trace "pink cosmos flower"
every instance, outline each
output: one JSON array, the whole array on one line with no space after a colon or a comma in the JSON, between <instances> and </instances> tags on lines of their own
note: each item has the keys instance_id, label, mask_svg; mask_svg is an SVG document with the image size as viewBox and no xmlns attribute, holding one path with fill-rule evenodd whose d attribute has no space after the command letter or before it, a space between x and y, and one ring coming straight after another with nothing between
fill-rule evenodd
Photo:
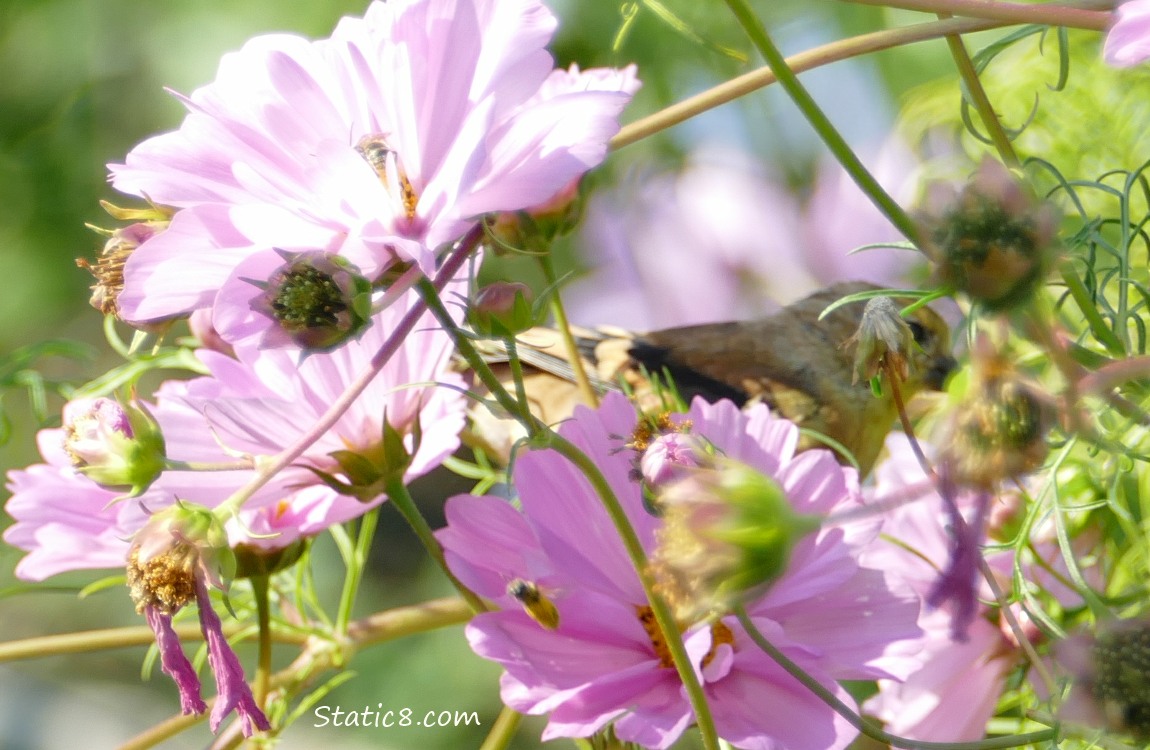
<instances>
[{"instance_id":1,"label":"pink cosmos flower","mask_svg":"<svg viewBox=\"0 0 1150 750\"><path fill-rule=\"evenodd\" d=\"M694 720L676 671L670 666L658 631L645 623L646 601L636 573L611 522L585 477L557 453L537 450L518 457L513 475L523 511L498 497L457 496L447 502L448 526L438 533L452 571L476 592L499 603L504 609L476 616L466 630L474 651L503 665L502 698L510 707L531 714L550 714L544 738L589 736L612 722L618 738L650 748L668 748ZM894 591L883 572L858 565L858 548L874 535L875 523L824 529L801 539L794 549L786 573L746 607L762 633L849 705L851 700L835 680L897 678L914 666L899 651L920 632L912 625L918 611L908 594ZM683 642L703 682L720 736L742 748L843 748L856 736L853 729L755 647L733 617L713 623L688 623ZM824 514L859 505L855 473L840 466L829 452L816 450L795 455L798 428L761 407L743 413L727 401L712 405L696 399L688 414L690 434L715 446L716 451L774 477L798 512ZM645 511L634 451L624 446L638 425L632 406L621 395L611 393L596 412L581 407L560 430L598 466L617 495L646 550L653 551L662 521ZM558 627L549 630L531 617L508 591L509 582L531 583L558 609Z\"/></svg>"},{"instance_id":2,"label":"pink cosmos flower","mask_svg":"<svg viewBox=\"0 0 1150 750\"><path fill-rule=\"evenodd\" d=\"M1118 67L1132 67L1150 59L1150 0L1128 0L1117 7L1114 12L1115 20L1106 37L1103 50L1103 58L1108 64Z\"/></svg>"},{"instance_id":3,"label":"pink cosmos flower","mask_svg":"<svg viewBox=\"0 0 1150 750\"><path fill-rule=\"evenodd\" d=\"M244 525L256 534L271 534L270 538L240 537L248 543L275 549L299 537L314 534L331 525L357 517L385 500L381 487L359 488L369 495L358 498L331 489L312 469L338 476L344 473L333 454L344 451L356 452L376 464L380 463L385 421L401 435L411 463L399 471L406 482L433 469L458 447L466 410L462 377L450 371L453 346L448 334L426 312L380 372L334 426L243 508ZM240 360L218 352L201 350L199 356L212 373L209 377L167 383L160 389L155 414L168 437L168 455L176 460L209 462L234 461L236 455L267 456L277 454L309 430L351 384L368 370L372 359L417 297L409 290L400 301L374 316L373 323L360 337L331 352L307 354L281 349L240 349ZM159 484L176 495L212 508L249 479L250 471L229 472L167 472ZM418 446L414 443L417 422L421 433Z\"/></svg>"},{"instance_id":4,"label":"pink cosmos flower","mask_svg":"<svg viewBox=\"0 0 1150 750\"><path fill-rule=\"evenodd\" d=\"M542 202L604 158L608 139L618 130L617 116L639 86L632 68L620 71L555 70L546 46L557 25L552 13L537 0L395 0L371 4L363 18L343 18L331 38L313 42L283 34L256 37L222 59L216 81L182 98L190 112L178 130L146 140L110 171L116 189L179 209L167 230L140 246L127 263L119 306L125 320L142 321L183 314L212 305L215 294L247 255L276 248L291 252L322 251L342 254L371 279L397 261L414 261L425 273L433 270L438 248L459 238L485 212L519 210Z\"/></svg>"}]
</instances>

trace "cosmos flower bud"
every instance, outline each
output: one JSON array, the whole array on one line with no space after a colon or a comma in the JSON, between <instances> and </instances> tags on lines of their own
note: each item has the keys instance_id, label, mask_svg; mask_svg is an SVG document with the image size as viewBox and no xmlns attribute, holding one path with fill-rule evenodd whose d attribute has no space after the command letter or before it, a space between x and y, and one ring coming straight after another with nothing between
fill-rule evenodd
<instances>
[{"instance_id":1,"label":"cosmos flower bud","mask_svg":"<svg viewBox=\"0 0 1150 750\"><path fill-rule=\"evenodd\" d=\"M504 247L524 250L545 251L555 239L569 232L579 221L582 214L583 202L580 190L580 177L571 181L548 200L524 210L513 212L505 212L495 215L488 225L488 229L497 241L495 248Z\"/></svg>"},{"instance_id":2,"label":"cosmos flower bud","mask_svg":"<svg viewBox=\"0 0 1150 750\"><path fill-rule=\"evenodd\" d=\"M852 384L858 382L860 376L867 380L876 376L886 363L904 380L909 376L908 355L915 345L914 336L909 324L902 318L898 307L890 297L875 297L868 301L863 311L859 329L844 343L856 345Z\"/></svg>"},{"instance_id":3,"label":"cosmos flower bud","mask_svg":"<svg viewBox=\"0 0 1150 750\"><path fill-rule=\"evenodd\" d=\"M269 317L278 327L280 335L265 339L271 345L277 345L279 338L308 350L327 351L358 335L370 323L371 307L371 283L361 275L358 268L344 257L320 251L293 253L276 250L285 262L266 282L252 282L264 291L251 302L252 309Z\"/></svg>"},{"instance_id":4,"label":"cosmos flower bud","mask_svg":"<svg viewBox=\"0 0 1150 750\"><path fill-rule=\"evenodd\" d=\"M939 215L925 219L924 237L927 253L934 262L936 281L964 293L990 311L1004 310L1025 303L1044 278L1051 259L1058 216L1053 204L1037 201L1001 163L986 158L972 180Z\"/></svg>"},{"instance_id":5,"label":"cosmos flower bud","mask_svg":"<svg viewBox=\"0 0 1150 750\"><path fill-rule=\"evenodd\" d=\"M665 525L657 532L657 546L651 562L659 591L673 607L680 622L694 622L710 611L724 611L737 601L776 580L786 570L794 544L820 526L819 518L795 513L782 488L769 477L740 462L719 457L665 487L659 497Z\"/></svg>"},{"instance_id":6,"label":"cosmos flower bud","mask_svg":"<svg viewBox=\"0 0 1150 750\"><path fill-rule=\"evenodd\" d=\"M1018 477L1039 467L1048 453L1046 436L1053 420L1050 401L1037 385L1022 377L1002 355L991 351L984 339L975 345L971 381L962 399L954 408L949 443L944 455L956 484L989 490L1002 481Z\"/></svg>"},{"instance_id":7,"label":"cosmos flower bud","mask_svg":"<svg viewBox=\"0 0 1150 750\"><path fill-rule=\"evenodd\" d=\"M503 281L490 284L480 289L468 311L468 320L474 330L481 335L503 338L510 338L535 326L540 322L540 313L533 308L534 295L528 285L518 282L508 282Z\"/></svg>"},{"instance_id":8,"label":"cosmos flower bud","mask_svg":"<svg viewBox=\"0 0 1150 750\"><path fill-rule=\"evenodd\" d=\"M109 398L76 399L66 405L63 413L64 449L71 459L75 469L103 487L116 491L130 491L131 496L137 496L144 492L163 470L165 465L165 442L159 426L140 405L134 402L124 406Z\"/></svg>"}]
</instances>

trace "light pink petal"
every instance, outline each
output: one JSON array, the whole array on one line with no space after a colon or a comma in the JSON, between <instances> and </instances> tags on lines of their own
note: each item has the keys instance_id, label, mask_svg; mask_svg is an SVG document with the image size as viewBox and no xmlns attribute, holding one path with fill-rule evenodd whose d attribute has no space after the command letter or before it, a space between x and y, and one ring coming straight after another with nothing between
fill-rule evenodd
<instances>
[{"instance_id":1,"label":"light pink petal","mask_svg":"<svg viewBox=\"0 0 1150 750\"><path fill-rule=\"evenodd\" d=\"M1119 67L1131 67L1147 60L1150 56L1150 0L1127 0L1114 11L1116 19L1106 37L1103 52L1103 58L1108 64Z\"/></svg>"},{"instance_id":2,"label":"light pink petal","mask_svg":"<svg viewBox=\"0 0 1150 750\"><path fill-rule=\"evenodd\" d=\"M196 309L209 306L217 290L237 263L255 250L250 243L231 223L227 207L220 205L204 205L177 212L167 229L159 233L138 247L130 256L124 269L124 287L117 300L123 317L132 321L146 321L187 314Z\"/></svg>"}]
</instances>

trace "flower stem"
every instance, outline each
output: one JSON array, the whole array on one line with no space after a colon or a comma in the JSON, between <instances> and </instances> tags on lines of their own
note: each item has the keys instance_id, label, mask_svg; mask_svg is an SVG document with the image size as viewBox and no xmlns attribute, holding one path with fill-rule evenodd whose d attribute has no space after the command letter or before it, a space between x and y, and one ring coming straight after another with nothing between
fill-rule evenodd
<instances>
[{"instance_id":1,"label":"flower stem","mask_svg":"<svg viewBox=\"0 0 1150 750\"><path fill-rule=\"evenodd\" d=\"M264 573L250 576L253 593L257 608L258 638L258 654L256 671L253 682L253 696L257 705L262 709L266 708L272 663L272 642L270 621L269 576Z\"/></svg>"},{"instance_id":2,"label":"flower stem","mask_svg":"<svg viewBox=\"0 0 1150 750\"><path fill-rule=\"evenodd\" d=\"M479 750L505 750L511 743L522 719L522 715L506 706L504 706Z\"/></svg>"},{"instance_id":3,"label":"flower stem","mask_svg":"<svg viewBox=\"0 0 1150 750\"><path fill-rule=\"evenodd\" d=\"M480 380L491 396L496 399L502 409L515 418L523 425L530 437L548 429L531 414L527 404L518 402L510 395L467 336L461 334L435 290L425 278L417 285L417 289L430 311L440 324L452 337L458 353Z\"/></svg>"},{"instance_id":4,"label":"flower stem","mask_svg":"<svg viewBox=\"0 0 1150 750\"><path fill-rule=\"evenodd\" d=\"M555 293L550 295L549 306L563 342L581 398L585 404L592 408L596 408L599 402L598 397L590 382L579 351L573 336L560 295ZM550 254L539 256L539 261L549 287L555 288L558 283Z\"/></svg>"},{"instance_id":5,"label":"flower stem","mask_svg":"<svg viewBox=\"0 0 1150 750\"><path fill-rule=\"evenodd\" d=\"M981 119L991 141L1005 164L1012 168L1019 168L1021 163L1003 126L992 106L960 34L950 34L945 37L947 44L966 89L966 93ZM941 21L950 17L949 13L939 12L938 16Z\"/></svg>"},{"instance_id":6,"label":"flower stem","mask_svg":"<svg viewBox=\"0 0 1150 750\"><path fill-rule=\"evenodd\" d=\"M904 236L913 242L917 240L918 231L910 217L884 189L862 163L798 79L749 4L748 0L726 0L727 4L794 103L848 174L875 205Z\"/></svg>"},{"instance_id":7,"label":"flower stem","mask_svg":"<svg viewBox=\"0 0 1150 750\"><path fill-rule=\"evenodd\" d=\"M410 493L400 478L387 481L386 490L390 503L397 509L407 522L437 565L443 570L450 582L476 613L487 611L488 608L481 599L454 576L447 565L443 550L430 526L417 507Z\"/></svg>"},{"instance_id":8,"label":"flower stem","mask_svg":"<svg viewBox=\"0 0 1150 750\"><path fill-rule=\"evenodd\" d=\"M351 554L351 559L347 561L347 570L336 615L335 632L341 635L346 633L354 602L368 557L378 520L378 507L367 512L361 517L354 547Z\"/></svg>"},{"instance_id":9,"label":"flower stem","mask_svg":"<svg viewBox=\"0 0 1150 750\"><path fill-rule=\"evenodd\" d=\"M601 500L621 539L641 582L649 604L657 622L695 714L696 721L705 750L719 750L718 740L713 719L703 690L683 643L681 632L668 606L654 590L654 583L648 568L646 553L623 508L610 485L598 467L579 448L556 433L552 433L549 446L574 464L586 477Z\"/></svg>"},{"instance_id":10,"label":"flower stem","mask_svg":"<svg viewBox=\"0 0 1150 750\"><path fill-rule=\"evenodd\" d=\"M155 634L148 626L132 626L37 637L0 643L0 663L56 655L82 653L136 646L147 646L155 643ZM271 639L278 643L301 645L307 641L307 634L287 631L274 631ZM173 626L181 641L193 641L202 640L202 633L197 623ZM225 633L229 638L248 626L237 623L225 627Z\"/></svg>"},{"instance_id":11,"label":"flower stem","mask_svg":"<svg viewBox=\"0 0 1150 750\"><path fill-rule=\"evenodd\" d=\"M879 6L1000 21L1013 24L1033 24L1072 27L1105 32L1110 23L1110 14L1106 11L1114 7L1114 0L1098 0L1066 5L1051 3L1027 4L981 0L842 0L849 3Z\"/></svg>"},{"instance_id":12,"label":"flower stem","mask_svg":"<svg viewBox=\"0 0 1150 750\"><path fill-rule=\"evenodd\" d=\"M879 728L871 721L861 716L767 640L754 624L741 603L735 610L735 615L753 642L774 661L864 735L881 743L908 750L994 750L1050 741L1057 737L1057 730L1051 729L1031 733L971 742L933 742L910 739L887 733Z\"/></svg>"}]
</instances>

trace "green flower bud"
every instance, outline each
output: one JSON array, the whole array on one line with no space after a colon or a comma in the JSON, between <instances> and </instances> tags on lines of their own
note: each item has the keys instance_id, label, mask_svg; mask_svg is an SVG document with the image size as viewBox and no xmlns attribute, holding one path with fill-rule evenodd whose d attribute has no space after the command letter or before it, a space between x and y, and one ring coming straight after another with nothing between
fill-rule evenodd
<instances>
[{"instance_id":1,"label":"green flower bud","mask_svg":"<svg viewBox=\"0 0 1150 750\"><path fill-rule=\"evenodd\" d=\"M468 311L468 322L479 335L501 338L510 338L539 324L541 315L533 306L534 296L529 286L519 282L496 282L482 288L478 293Z\"/></svg>"},{"instance_id":2,"label":"green flower bud","mask_svg":"<svg viewBox=\"0 0 1150 750\"><path fill-rule=\"evenodd\" d=\"M142 494L165 468L165 442L159 426L138 403L132 402L126 407L109 398L76 399L65 406L63 414L64 447L77 471L104 487L116 491L127 491L134 497Z\"/></svg>"},{"instance_id":3,"label":"green flower bud","mask_svg":"<svg viewBox=\"0 0 1150 750\"><path fill-rule=\"evenodd\" d=\"M786 571L794 544L820 527L821 518L796 513L781 487L774 480L740 462L719 456L705 468L692 469L684 478L665 487L659 498L665 524L657 533L657 547L651 562L659 590L676 611L676 617L685 622L694 622L710 611L726 611L732 604L778 579Z\"/></svg>"}]
</instances>

